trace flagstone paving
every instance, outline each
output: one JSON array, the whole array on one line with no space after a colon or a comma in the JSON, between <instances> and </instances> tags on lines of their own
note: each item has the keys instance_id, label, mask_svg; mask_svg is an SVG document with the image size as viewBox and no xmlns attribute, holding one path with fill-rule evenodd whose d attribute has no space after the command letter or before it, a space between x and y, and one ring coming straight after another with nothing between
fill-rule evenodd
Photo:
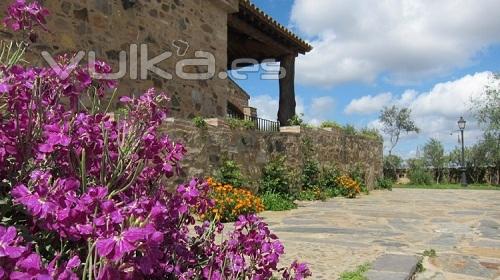
<instances>
[{"instance_id":1,"label":"flagstone paving","mask_svg":"<svg viewBox=\"0 0 500 280\"><path fill-rule=\"evenodd\" d=\"M470 280L500 279L500 191L444 190L420 190L396 189L392 191L374 191L370 195L355 199L336 198L325 202L301 202L299 209L283 212L266 212L262 214L272 229L284 243L287 251L286 262L296 259L309 262L314 274L313 279L337 279L341 272L348 270L354 270L357 266L374 260L383 255L394 254L417 256L427 249L436 249L437 257L424 259L425 272L418 275L417 280L431 279Z\"/></svg>"}]
</instances>

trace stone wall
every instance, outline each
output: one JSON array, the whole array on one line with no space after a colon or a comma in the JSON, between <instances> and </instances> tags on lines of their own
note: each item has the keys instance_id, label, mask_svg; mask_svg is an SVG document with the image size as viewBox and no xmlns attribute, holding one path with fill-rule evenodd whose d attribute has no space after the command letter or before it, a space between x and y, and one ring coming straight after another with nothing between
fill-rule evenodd
<instances>
[{"instance_id":1,"label":"stone wall","mask_svg":"<svg viewBox=\"0 0 500 280\"><path fill-rule=\"evenodd\" d=\"M228 84L229 97L228 101L235 106L242 112L244 111L244 108L248 107L250 97L237 83L230 79L228 79L229 83Z\"/></svg>"},{"instance_id":2,"label":"stone wall","mask_svg":"<svg viewBox=\"0 0 500 280\"><path fill-rule=\"evenodd\" d=\"M194 176L206 176L212 174L220 165L224 159L232 159L240 165L245 176L251 179L254 184L252 188L257 188L256 183L261 176L262 167L275 155L286 155L288 163L293 169L298 169L302 161L302 143L304 138L309 138L315 148L315 156L322 165L334 164L343 171L359 163L364 171L369 188L373 188L377 178L383 174L383 166L382 159L383 147L381 142L362 137L345 135L339 130L328 131L323 129L318 129L294 127L284 127L281 132L266 132L234 129L230 129L222 119L212 119L207 129L201 129L194 126L191 122L177 119L169 119L165 129L170 136L186 145L188 152L187 156L183 162L183 179Z\"/></svg>"},{"instance_id":3,"label":"stone wall","mask_svg":"<svg viewBox=\"0 0 500 280\"><path fill-rule=\"evenodd\" d=\"M174 76L172 80L165 80L154 74L150 74L146 80L132 80L127 69L127 77L120 79L120 87L118 93L122 95L137 95L152 86L167 91L172 98L172 107L171 114L176 117L191 118L195 116L213 117L226 115L226 107L230 92L230 80L215 78L208 80L179 80L175 74L175 66L181 58L195 58L195 51L211 52L216 58L216 73L225 72L227 67L227 18L229 13L238 11L238 0L139 0L132 8L125 9L121 0L43 0L42 4L50 10L48 26L50 33L40 31L38 41L31 46L27 55L29 60L38 65L45 64L40 55L41 51L47 51L54 56L63 53L75 53L79 51L96 51L96 57L111 63L114 69L118 69L119 51L125 51L130 58L130 44L147 44L150 59L166 51L173 51L173 56L157 65ZM175 40L182 40L190 45L185 55L177 53L177 48L173 45ZM19 35L13 34L0 26L0 40L19 39ZM0 5L0 15L3 19L6 6L14 0L1 0ZM195 68L185 72L203 73L207 70Z\"/></svg>"}]
</instances>

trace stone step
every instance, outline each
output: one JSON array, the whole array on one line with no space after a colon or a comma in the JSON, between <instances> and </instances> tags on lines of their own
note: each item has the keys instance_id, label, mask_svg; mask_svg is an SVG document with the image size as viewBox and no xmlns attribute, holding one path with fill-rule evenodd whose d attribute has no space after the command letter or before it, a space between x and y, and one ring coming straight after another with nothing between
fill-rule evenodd
<instances>
[{"instance_id":1,"label":"stone step","mask_svg":"<svg viewBox=\"0 0 500 280\"><path fill-rule=\"evenodd\" d=\"M387 254L379 257L375 261L372 265L370 270L366 274L367 280L410 280L416 274L417 265L420 260L418 256L407 255Z\"/></svg>"}]
</instances>

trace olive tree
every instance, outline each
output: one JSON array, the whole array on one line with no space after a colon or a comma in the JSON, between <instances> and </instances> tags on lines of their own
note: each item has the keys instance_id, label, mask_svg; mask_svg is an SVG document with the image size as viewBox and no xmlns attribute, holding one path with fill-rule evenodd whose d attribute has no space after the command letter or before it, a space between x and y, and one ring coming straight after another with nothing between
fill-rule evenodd
<instances>
[{"instance_id":1,"label":"olive tree","mask_svg":"<svg viewBox=\"0 0 500 280\"><path fill-rule=\"evenodd\" d=\"M420 129L416 125L412 119L411 114L411 110L408 108L399 108L394 105L391 107L384 107L380 114L379 119L383 126L382 131L389 137L390 143L389 151L389 155L392 155L392 151L398 143L400 139L401 134L404 133L408 134L412 132L419 133Z\"/></svg>"}]
</instances>

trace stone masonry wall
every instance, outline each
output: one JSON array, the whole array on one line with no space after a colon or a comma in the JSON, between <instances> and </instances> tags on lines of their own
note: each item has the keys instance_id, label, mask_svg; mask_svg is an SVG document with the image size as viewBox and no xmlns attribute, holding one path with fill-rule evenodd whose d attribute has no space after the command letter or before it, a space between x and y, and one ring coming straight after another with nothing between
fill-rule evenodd
<instances>
[{"instance_id":1,"label":"stone masonry wall","mask_svg":"<svg viewBox=\"0 0 500 280\"><path fill-rule=\"evenodd\" d=\"M165 80L154 74L150 74L147 80L131 80L129 69L127 69L127 77L120 79L119 95L137 95L152 87L168 92L172 99L172 107L171 114L176 117L189 118L196 116L212 117L225 116L228 97L230 93L229 80L216 77L209 80L179 80L175 74L175 66L181 58L195 58L195 51L211 52L216 58L216 73L225 72L227 65L227 13L235 12L238 7L238 0L140 0L132 7L125 10L121 0L42 0L43 5L50 11L48 27L51 33L40 31L38 41L30 47L27 57L29 61L39 65L45 64L40 55L41 51L47 51L54 56L64 53L75 53L79 51L96 51L96 57L112 64L113 68L117 71L120 51L125 51L130 58L130 44L148 44L149 60L166 51L171 51L174 55L157 66L174 75L173 80ZM179 55L173 42L180 39L190 45L185 55ZM19 34L14 34L0 26L0 40L11 40L20 38ZM1 0L0 5L0 17L3 18L7 7L13 0ZM190 68L186 67L186 73L205 73L206 69Z\"/></svg>"},{"instance_id":2,"label":"stone masonry wall","mask_svg":"<svg viewBox=\"0 0 500 280\"><path fill-rule=\"evenodd\" d=\"M249 101L250 97L237 83L230 79L228 79L229 83L228 82L229 97L228 101L238 108L241 112L243 112L245 107L249 107Z\"/></svg>"},{"instance_id":3,"label":"stone masonry wall","mask_svg":"<svg viewBox=\"0 0 500 280\"><path fill-rule=\"evenodd\" d=\"M274 155L286 155L288 163L293 169L298 169L302 161L302 154L301 150L302 140L306 137L310 138L315 148L315 155L321 165L335 164L338 168L345 170L357 164L363 169L368 186L371 190L375 185L376 178L383 175L382 155L383 143L362 137L348 136L337 130L329 131L322 129L317 129L294 127L285 127L282 132L267 132L233 129L228 128L226 124L220 119L210 120L209 123L217 126L209 125L207 129L201 129L194 126L191 122L177 119L170 119L165 128L166 132L174 139L185 144L188 151L187 157L183 161L183 170L182 179L197 176L206 176L212 174L222 163L224 159L232 159L241 166L243 174L251 180L253 189L257 188L257 183L261 175L261 170Z\"/></svg>"}]
</instances>

